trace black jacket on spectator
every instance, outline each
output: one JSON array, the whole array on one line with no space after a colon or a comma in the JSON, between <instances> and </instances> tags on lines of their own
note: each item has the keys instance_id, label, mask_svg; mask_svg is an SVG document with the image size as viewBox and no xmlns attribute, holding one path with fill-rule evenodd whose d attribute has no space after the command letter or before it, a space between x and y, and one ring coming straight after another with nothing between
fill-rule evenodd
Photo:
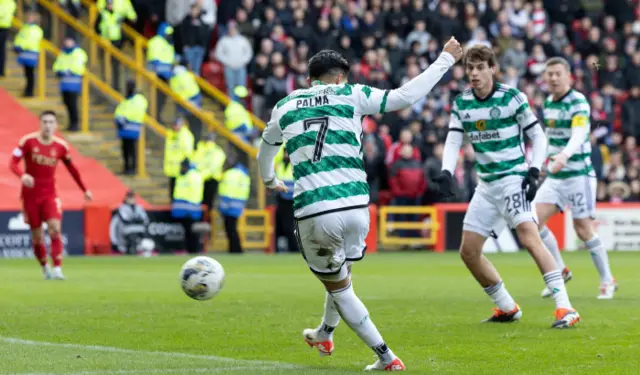
<instances>
[{"instance_id":1,"label":"black jacket on spectator","mask_svg":"<svg viewBox=\"0 0 640 375\"><path fill-rule=\"evenodd\" d=\"M626 88L630 89L632 85L633 86L640 86L640 65L638 65L630 64L625 70L624 78L625 77L626 78L626 82L627 82Z\"/></svg>"},{"instance_id":2,"label":"black jacket on spectator","mask_svg":"<svg viewBox=\"0 0 640 375\"><path fill-rule=\"evenodd\" d=\"M274 76L270 76L267 80L265 85L264 92L266 98L265 100L265 104L267 108L272 108L282 99L287 96L287 82L286 78L280 79Z\"/></svg>"},{"instance_id":3,"label":"black jacket on spectator","mask_svg":"<svg viewBox=\"0 0 640 375\"><path fill-rule=\"evenodd\" d=\"M216 20L217 24L221 24L226 26L229 21L235 18L237 11L241 6L241 1L227 0L222 0L217 6L217 16Z\"/></svg>"},{"instance_id":4,"label":"black jacket on spectator","mask_svg":"<svg viewBox=\"0 0 640 375\"><path fill-rule=\"evenodd\" d=\"M264 95L264 90L268 79L272 74L272 70L269 65L265 66L261 66L256 64L252 71L252 84L253 84L252 88L254 93L260 95Z\"/></svg>"},{"instance_id":5,"label":"black jacket on spectator","mask_svg":"<svg viewBox=\"0 0 640 375\"><path fill-rule=\"evenodd\" d=\"M640 135L640 98L629 97L622 105L622 120L623 136L635 136L637 139Z\"/></svg>"},{"instance_id":6,"label":"black jacket on spectator","mask_svg":"<svg viewBox=\"0 0 640 375\"><path fill-rule=\"evenodd\" d=\"M207 25L202 22L201 18L194 19L190 14L185 17L180 26L181 28L181 34L184 47L185 46L200 46L204 47L208 41L209 33L209 29Z\"/></svg>"},{"instance_id":7,"label":"black jacket on spectator","mask_svg":"<svg viewBox=\"0 0 640 375\"><path fill-rule=\"evenodd\" d=\"M307 41L312 38L313 34L313 29L310 25L303 23L292 25L289 35L295 39L298 44L301 41Z\"/></svg>"}]
</instances>

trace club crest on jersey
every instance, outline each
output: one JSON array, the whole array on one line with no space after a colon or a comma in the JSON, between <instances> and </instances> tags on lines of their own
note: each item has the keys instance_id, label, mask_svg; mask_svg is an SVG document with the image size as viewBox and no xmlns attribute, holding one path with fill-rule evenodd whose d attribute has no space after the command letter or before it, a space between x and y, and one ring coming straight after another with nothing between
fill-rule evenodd
<instances>
[{"instance_id":1,"label":"club crest on jersey","mask_svg":"<svg viewBox=\"0 0 640 375\"><path fill-rule=\"evenodd\" d=\"M494 106L495 107L491 108L490 112L489 112L491 119L496 119L500 117L501 112L499 108Z\"/></svg>"},{"instance_id":2,"label":"club crest on jersey","mask_svg":"<svg viewBox=\"0 0 640 375\"><path fill-rule=\"evenodd\" d=\"M485 131L486 129L486 121L484 120L478 120L475 125L477 130L480 131Z\"/></svg>"},{"instance_id":3,"label":"club crest on jersey","mask_svg":"<svg viewBox=\"0 0 640 375\"><path fill-rule=\"evenodd\" d=\"M55 157L54 158L56 157L56 153L55 149L51 149L50 153L51 157Z\"/></svg>"},{"instance_id":4,"label":"club crest on jersey","mask_svg":"<svg viewBox=\"0 0 640 375\"><path fill-rule=\"evenodd\" d=\"M547 122L547 126L551 128L554 128L555 126L555 120L548 120Z\"/></svg>"},{"instance_id":5,"label":"club crest on jersey","mask_svg":"<svg viewBox=\"0 0 640 375\"><path fill-rule=\"evenodd\" d=\"M39 149L36 145L33 149L33 151L37 153L38 151L39 153Z\"/></svg>"}]
</instances>

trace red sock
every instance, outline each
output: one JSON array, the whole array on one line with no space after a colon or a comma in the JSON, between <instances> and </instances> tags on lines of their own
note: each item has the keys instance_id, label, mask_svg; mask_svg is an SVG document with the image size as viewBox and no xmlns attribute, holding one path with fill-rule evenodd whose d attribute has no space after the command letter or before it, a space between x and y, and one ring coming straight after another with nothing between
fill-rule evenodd
<instances>
[{"instance_id":1,"label":"red sock","mask_svg":"<svg viewBox=\"0 0 640 375\"><path fill-rule=\"evenodd\" d=\"M63 253L63 246L60 234L56 234L51 237L51 255L53 262L54 267L58 267L62 265Z\"/></svg>"},{"instance_id":2,"label":"red sock","mask_svg":"<svg viewBox=\"0 0 640 375\"><path fill-rule=\"evenodd\" d=\"M46 265L47 261L47 257L46 248L44 244L42 243L34 243L33 245L34 255L35 257L41 265L42 266Z\"/></svg>"}]
</instances>

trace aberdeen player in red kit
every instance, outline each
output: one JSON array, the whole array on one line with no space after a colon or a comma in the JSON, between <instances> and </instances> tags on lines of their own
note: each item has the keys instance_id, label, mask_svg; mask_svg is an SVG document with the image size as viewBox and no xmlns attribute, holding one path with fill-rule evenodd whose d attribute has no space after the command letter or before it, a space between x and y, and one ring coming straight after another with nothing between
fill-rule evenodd
<instances>
[{"instance_id":1,"label":"aberdeen player in red kit","mask_svg":"<svg viewBox=\"0 0 640 375\"><path fill-rule=\"evenodd\" d=\"M63 162L78 185L84 192L86 200L92 200L91 192L87 190L81 179L79 172L71 161L69 150L66 142L54 135L57 124L56 114L52 111L44 111L40 116L40 131L26 135L20 141L18 147L14 150L10 165L12 171L21 179L22 185L21 195L25 220L30 226L32 233L32 240L35 256L42 266L45 279L64 279L61 268L63 253L63 245L61 237L61 226L62 212L61 201L57 196L55 178L55 172L58 160ZM47 222L51 243L51 255L54 268L50 269L47 263L47 254L44 242L43 223ZM22 170L20 161L24 158L26 170Z\"/></svg>"}]
</instances>

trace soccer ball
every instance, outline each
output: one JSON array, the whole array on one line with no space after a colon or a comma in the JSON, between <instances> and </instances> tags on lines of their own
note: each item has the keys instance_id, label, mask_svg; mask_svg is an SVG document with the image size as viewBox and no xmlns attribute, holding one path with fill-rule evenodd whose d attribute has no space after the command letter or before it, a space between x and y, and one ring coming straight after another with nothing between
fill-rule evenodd
<instances>
[{"instance_id":1,"label":"soccer ball","mask_svg":"<svg viewBox=\"0 0 640 375\"><path fill-rule=\"evenodd\" d=\"M182 267L180 274L181 287L186 295L194 299L202 301L211 299L218 294L224 285L225 273L221 264L217 261L209 257L202 256L198 256L187 261Z\"/></svg>"}]
</instances>

